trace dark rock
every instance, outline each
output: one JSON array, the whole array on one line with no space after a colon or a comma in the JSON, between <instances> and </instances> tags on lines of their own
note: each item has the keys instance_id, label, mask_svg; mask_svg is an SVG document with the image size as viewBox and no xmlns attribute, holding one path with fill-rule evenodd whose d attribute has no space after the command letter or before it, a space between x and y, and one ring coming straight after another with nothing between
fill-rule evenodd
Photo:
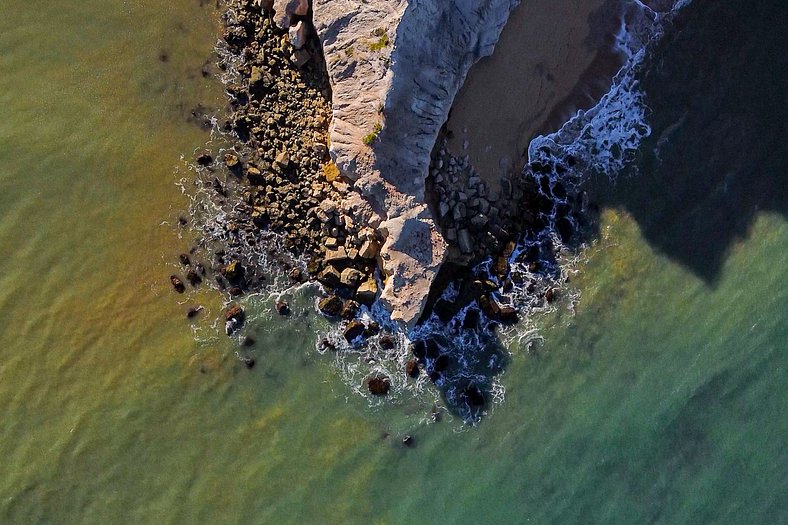
<instances>
[{"instance_id":1,"label":"dark rock","mask_svg":"<svg viewBox=\"0 0 788 525\"><path fill-rule=\"evenodd\" d=\"M235 304L228 307L225 311L225 331L229 336L242 326L245 319L245 313L243 309L240 305Z\"/></svg>"},{"instance_id":2,"label":"dark rock","mask_svg":"<svg viewBox=\"0 0 788 525\"><path fill-rule=\"evenodd\" d=\"M372 337L376 335L380 332L381 329L380 324L372 320L367 326L366 330L364 332L364 337Z\"/></svg>"},{"instance_id":3,"label":"dark rock","mask_svg":"<svg viewBox=\"0 0 788 525\"><path fill-rule=\"evenodd\" d=\"M500 312L500 308L497 302L488 294L486 294L479 298L479 305L482 311L488 318L493 319L497 319Z\"/></svg>"},{"instance_id":4,"label":"dark rock","mask_svg":"<svg viewBox=\"0 0 788 525\"><path fill-rule=\"evenodd\" d=\"M376 376L368 379L367 384L370 393L376 396L384 396L388 394L390 389L390 382L388 378L384 376Z\"/></svg>"},{"instance_id":5,"label":"dark rock","mask_svg":"<svg viewBox=\"0 0 788 525\"><path fill-rule=\"evenodd\" d=\"M236 286L232 287L231 287L228 291L231 296L236 297L237 297L243 294L243 291L241 287Z\"/></svg>"},{"instance_id":6,"label":"dark rock","mask_svg":"<svg viewBox=\"0 0 788 525\"><path fill-rule=\"evenodd\" d=\"M203 308L200 304L199 306L189 308L187 311L187 318L192 318L196 317Z\"/></svg>"},{"instance_id":7,"label":"dark rock","mask_svg":"<svg viewBox=\"0 0 788 525\"><path fill-rule=\"evenodd\" d=\"M340 314L341 318L345 320L351 320L355 318L358 312L360 306L357 302L352 300L347 300L349 301L345 301Z\"/></svg>"},{"instance_id":8,"label":"dark rock","mask_svg":"<svg viewBox=\"0 0 788 525\"><path fill-rule=\"evenodd\" d=\"M197 286L202 283L202 279L200 275L194 270L189 270L186 274L186 278L192 286Z\"/></svg>"},{"instance_id":9,"label":"dark rock","mask_svg":"<svg viewBox=\"0 0 788 525\"><path fill-rule=\"evenodd\" d=\"M183 253L179 255L179 260L181 264L185 266L189 266L191 263L190 259L188 255L184 253Z\"/></svg>"},{"instance_id":10,"label":"dark rock","mask_svg":"<svg viewBox=\"0 0 788 525\"><path fill-rule=\"evenodd\" d=\"M283 300L279 300L275 302L275 308L278 314L284 316L290 315L291 311L289 306L287 302Z\"/></svg>"},{"instance_id":11,"label":"dark rock","mask_svg":"<svg viewBox=\"0 0 788 525\"><path fill-rule=\"evenodd\" d=\"M318 281L320 282L329 288L335 288L340 285L341 275L339 271L335 267L328 265L318 276Z\"/></svg>"},{"instance_id":12,"label":"dark rock","mask_svg":"<svg viewBox=\"0 0 788 525\"><path fill-rule=\"evenodd\" d=\"M413 359L406 362L406 372L409 377L414 378L418 378L420 371L417 360Z\"/></svg>"},{"instance_id":13,"label":"dark rock","mask_svg":"<svg viewBox=\"0 0 788 525\"><path fill-rule=\"evenodd\" d=\"M223 268L222 268L221 272L228 280L232 281L236 281L242 278L244 271L243 266L237 261L233 260Z\"/></svg>"},{"instance_id":14,"label":"dark rock","mask_svg":"<svg viewBox=\"0 0 788 525\"><path fill-rule=\"evenodd\" d=\"M557 290L554 288L549 288L545 293L545 299L548 303L552 303L555 299L557 295Z\"/></svg>"},{"instance_id":15,"label":"dark rock","mask_svg":"<svg viewBox=\"0 0 788 525\"><path fill-rule=\"evenodd\" d=\"M295 267L290 270L288 275L291 281L299 283L304 282L304 276L301 268Z\"/></svg>"},{"instance_id":16,"label":"dark rock","mask_svg":"<svg viewBox=\"0 0 788 525\"><path fill-rule=\"evenodd\" d=\"M243 343L242 343L244 347L250 347L255 345L255 339L249 336L246 336L243 341Z\"/></svg>"},{"instance_id":17,"label":"dark rock","mask_svg":"<svg viewBox=\"0 0 788 525\"><path fill-rule=\"evenodd\" d=\"M178 219L178 224L181 226L186 226L188 223L187 219L185 217L181 216Z\"/></svg>"},{"instance_id":18,"label":"dark rock","mask_svg":"<svg viewBox=\"0 0 788 525\"><path fill-rule=\"evenodd\" d=\"M415 446L415 442L414 438L410 435L405 435L402 440L403 445L409 448L413 448Z\"/></svg>"},{"instance_id":19,"label":"dark rock","mask_svg":"<svg viewBox=\"0 0 788 525\"><path fill-rule=\"evenodd\" d=\"M474 308L471 308L466 311L462 327L467 330L477 330L479 326L480 316L480 311Z\"/></svg>"},{"instance_id":20,"label":"dark rock","mask_svg":"<svg viewBox=\"0 0 788 525\"><path fill-rule=\"evenodd\" d=\"M333 352L336 352L337 350L336 346L329 340L325 337L321 342L320 344L323 350L329 350Z\"/></svg>"},{"instance_id":21,"label":"dark rock","mask_svg":"<svg viewBox=\"0 0 788 525\"><path fill-rule=\"evenodd\" d=\"M379 338L379 343L382 349L389 350L396 348L396 341L394 337L390 335L384 335Z\"/></svg>"},{"instance_id":22,"label":"dark rock","mask_svg":"<svg viewBox=\"0 0 788 525\"><path fill-rule=\"evenodd\" d=\"M518 315L517 311L514 307L506 305L500 305L499 320L504 324L510 324L508 325L516 324L518 320Z\"/></svg>"},{"instance_id":23,"label":"dark rock","mask_svg":"<svg viewBox=\"0 0 788 525\"><path fill-rule=\"evenodd\" d=\"M450 364L450 360L448 356L444 354L440 354L434 361L432 367L434 371L438 372L442 372L448 369Z\"/></svg>"},{"instance_id":24,"label":"dark rock","mask_svg":"<svg viewBox=\"0 0 788 525\"><path fill-rule=\"evenodd\" d=\"M184 293L186 288L183 282L179 277L175 275L170 275L170 281L174 289L178 293Z\"/></svg>"},{"instance_id":25,"label":"dark rock","mask_svg":"<svg viewBox=\"0 0 788 525\"><path fill-rule=\"evenodd\" d=\"M325 315L333 317L337 317L341 314L344 305L342 299L335 295L332 295L328 297L320 300L318 304L318 309Z\"/></svg>"},{"instance_id":26,"label":"dark rock","mask_svg":"<svg viewBox=\"0 0 788 525\"><path fill-rule=\"evenodd\" d=\"M243 357L239 357L240 361L249 369L251 369L255 366L256 362L254 358L250 356L241 356Z\"/></svg>"},{"instance_id":27,"label":"dark rock","mask_svg":"<svg viewBox=\"0 0 788 525\"><path fill-rule=\"evenodd\" d=\"M351 342L365 333L366 327L363 322L357 320L353 320L348 323L344 330L344 336L347 341Z\"/></svg>"},{"instance_id":28,"label":"dark rock","mask_svg":"<svg viewBox=\"0 0 788 525\"><path fill-rule=\"evenodd\" d=\"M196 158L196 160L197 164L201 166L208 166L212 164L213 162L213 158L210 154L204 153L200 155Z\"/></svg>"},{"instance_id":29,"label":"dark rock","mask_svg":"<svg viewBox=\"0 0 788 525\"><path fill-rule=\"evenodd\" d=\"M483 407L485 403L485 399L484 395L480 389L475 385L469 385L463 392L463 397L471 407Z\"/></svg>"},{"instance_id":30,"label":"dark rock","mask_svg":"<svg viewBox=\"0 0 788 525\"><path fill-rule=\"evenodd\" d=\"M422 360L426 357L426 344L424 340L417 340L412 344L411 349L412 353L417 359Z\"/></svg>"}]
</instances>

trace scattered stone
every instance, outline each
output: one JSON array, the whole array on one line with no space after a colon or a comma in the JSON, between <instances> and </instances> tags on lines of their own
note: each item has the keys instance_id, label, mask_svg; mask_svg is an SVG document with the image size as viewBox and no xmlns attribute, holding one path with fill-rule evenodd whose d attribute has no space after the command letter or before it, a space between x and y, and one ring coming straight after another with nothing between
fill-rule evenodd
<instances>
[{"instance_id":1,"label":"scattered stone","mask_svg":"<svg viewBox=\"0 0 788 525\"><path fill-rule=\"evenodd\" d=\"M376 396L384 396L388 394L390 389L390 382L388 378L384 376L376 376L368 379L367 384L370 393Z\"/></svg>"},{"instance_id":2,"label":"scattered stone","mask_svg":"<svg viewBox=\"0 0 788 525\"><path fill-rule=\"evenodd\" d=\"M186 288L183 282L179 277L175 275L170 275L170 281L174 289L178 293L184 293Z\"/></svg>"}]
</instances>

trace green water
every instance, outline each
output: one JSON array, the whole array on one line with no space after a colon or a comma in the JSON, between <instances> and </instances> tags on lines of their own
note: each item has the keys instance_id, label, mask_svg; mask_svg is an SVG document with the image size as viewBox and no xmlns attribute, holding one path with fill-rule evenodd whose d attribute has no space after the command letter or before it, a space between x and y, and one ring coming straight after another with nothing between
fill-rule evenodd
<instances>
[{"instance_id":1,"label":"green water","mask_svg":"<svg viewBox=\"0 0 788 525\"><path fill-rule=\"evenodd\" d=\"M778 523L788 521L788 460L783 444L788 433L786 378L788 231L785 215L767 210L755 213L747 231L729 247L712 281L651 244L630 212L613 204L603 212L602 232L572 282L583 294L573 317L567 308L540 320L545 343L534 357L512 344L513 360L503 376L507 399L476 427L460 432L456 420L427 425L418 422L431 407L416 401L370 408L343 384L330 359L313 352L315 326L325 326L301 303L292 319L273 317L267 298L250 299L258 365L249 372L234 357L235 347L212 323L222 305L213 294L175 296L167 281L177 255L192 238L169 225L188 204L175 183L189 173L183 160L210 137L187 117L194 106L219 107L222 97L218 83L199 74L217 35L216 11L195 1L86 1L73 5L5 0L0 19L0 256L0 459L0 522L5 523L698 523ZM185 319L186 306L201 303L208 309L194 326ZM408 450L398 442L405 432L414 435L417 447Z\"/></svg>"}]
</instances>

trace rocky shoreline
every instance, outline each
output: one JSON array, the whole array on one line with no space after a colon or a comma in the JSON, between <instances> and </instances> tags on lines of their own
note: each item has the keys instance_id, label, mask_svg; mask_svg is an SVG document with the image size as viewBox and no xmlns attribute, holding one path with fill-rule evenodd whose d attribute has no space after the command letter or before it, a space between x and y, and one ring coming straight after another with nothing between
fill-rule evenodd
<instances>
[{"instance_id":1,"label":"rocky shoreline","mask_svg":"<svg viewBox=\"0 0 788 525\"><path fill-rule=\"evenodd\" d=\"M388 353L399 343L392 331L405 331L413 340L399 374L412 380L426 375L443 393L449 405L467 420L476 420L489 399L490 376L467 374L467 360L438 333L444 330L474 333L473 340L494 339L498 325L518 322L518 305L514 293L527 293L531 304L553 302L562 271L555 262L554 225L564 243L570 240L579 221L580 197L548 174L572 169L574 158L529 165L523 174L510 174L497 189L489 189L466 159L449 155L444 145L450 131L437 129L431 153L424 160L426 175L418 184L423 189L412 191L380 178L381 172L373 169L362 178L350 172L330 140L329 127L337 128L337 108L332 106L332 87L338 79L328 71L308 1L228 0L224 13L225 28L219 62L229 99L229 115L219 126L229 145L218 153L202 152L196 159L199 182L214 211L201 241L205 262L193 263L187 254L181 256L188 282L194 286L209 278L232 299L271 286L277 271L292 283L319 282L326 293L316 306L325 315L338 321L348 347L372 345ZM376 149L375 167L381 165L397 127L396 111L382 106L377 111L387 125L362 138ZM238 303L231 303L224 314L228 336L242 328L246 314ZM371 396L387 396L392 378L375 373L364 379ZM383 330L370 312L380 304L390 317ZM381 49L390 46L386 31L371 32ZM184 281L177 274L170 277L177 293L185 291ZM328 338L320 343L325 350L339 350ZM276 311L287 316L289 306L277 303ZM416 327L428 323L432 332ZM255 364L253 358L244 358L247 366ZM386 191L370 190L380 183Z\"/></svg>"}]
</instances>

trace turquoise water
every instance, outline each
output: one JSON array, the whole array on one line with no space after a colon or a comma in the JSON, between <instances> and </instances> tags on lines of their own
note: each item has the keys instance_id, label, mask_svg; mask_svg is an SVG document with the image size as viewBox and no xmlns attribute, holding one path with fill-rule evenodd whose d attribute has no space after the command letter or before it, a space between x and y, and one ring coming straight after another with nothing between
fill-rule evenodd
<instances>
[{"instance_id":1,"label":"turquoise water","mask_svg":"<svg viewBox=\"0 0 788 525\"><path fill-rule=\"evenodd\" d=\"M717 164L670 160L696 153L694 136L710 118L689 119L662 153L662 169L644 157L642 178L594 190L594 199L601 204L600 231L571 280L581 299L537 320L543 340L534 356L510 340L511 362L502 377L507 399L473 429L449 419L430 425L421 422L433 406L420 398L371 408L344 384L331 358L314 352L314 333L326 324L311 313L309 298L294 299L295 315L286 320L272 314L270 298L248 298L258 366L249 371L233 356L238 349L215 324L222 300L208 291L176 297L166 278L194 235L173 225L188 203L176 183L190 174L185 160L210 138L189 115L198 104L214 109L222 104L221 86L200 73L217 37L217 13L211 6L185 0L168 3L90 0L68 8L7 0L0 25L0 313L5 325L0 337L0 523L520 523L778 523L788 521L788 459L783 444L788 431L786 377L788 235L780 172L767 153L751 158L749 175L770 194L711 199L668 199L670 187L700 192L704 185L681 187L683 172L717 190L742 187ZM720 220L689 222L722 205L727 218L735 202L746 202L748 214L704 250L709 264L693 250ZM712 38L698 24L706 17L734 23L700 1L682 29ZM185 320L186 307L200 303L207 309L194 324ZM763 24L774 19L766 2L756 10ZM681 52L682 40L674 40L664 57ZM782 128L768 119L762 124L779 137ZM674 121L670 113L655 125L658 132ZM765 34L751 21L741 34ZM414 435L414 449L399 443L405 433ZM670 243L670 232L681 232L685 243ZM759 82L765 98L775 83ZM750 135L729 135L739 144Z\"/></svg>"}]
</instances>

